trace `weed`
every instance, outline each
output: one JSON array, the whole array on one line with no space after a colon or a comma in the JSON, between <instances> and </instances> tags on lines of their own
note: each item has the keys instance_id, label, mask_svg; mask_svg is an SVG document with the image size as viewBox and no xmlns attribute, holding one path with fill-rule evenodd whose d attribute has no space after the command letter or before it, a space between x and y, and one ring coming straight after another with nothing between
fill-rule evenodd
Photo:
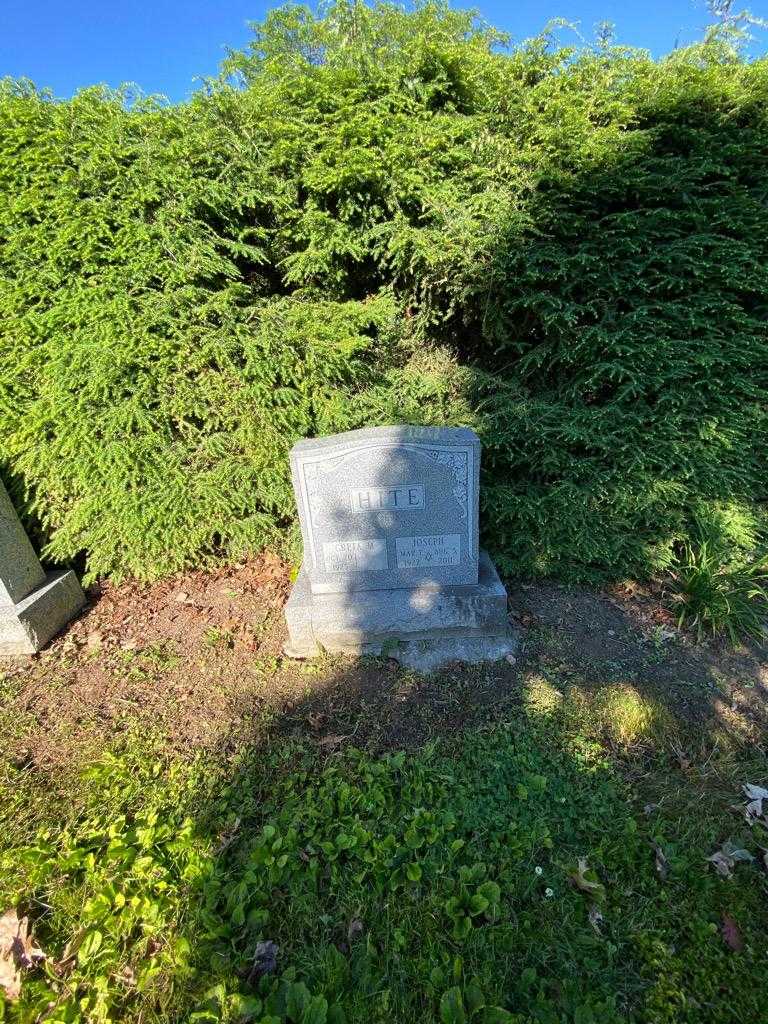
<instances>
[{"instance_id":1,"label":"weed","mask_svg":"<svg viewBox=\"0 0 768 1024\"><path fill-rule=\"evenodd\" d=\"M218 647L233 647L234 639L230 632L216 627L211 627L205 630L203 637L204 644L210 648L214 649Z\"/></svg>"},{"instance_id":2,"label":"weed","mask_svg":"<svg viewBox=\"0 0 768 1024\"><path fill-rule=\"evenodd\" d=\"M757 639L763 638L768 617L768 562L764 559L745 564L730 564L720 547L709 541L703 540L695 544L685 543L672 577L674 582L670 592L671 599L678 607L678 625L693 629L701 641L707 634L713 636L726 633L734 644L744 635Z\"/></svg>"},{"instance_id":3,"label":"weed","mask_svg":"<svg viewBox=\"0 0 768 1024\"><path fill-rule=\"evenodd\" d=\"M275 656L271 655L257 659L252 666L252 671L259 676L272 677L276 675L280 668L283 659Z\"/></svg>"},{"instance_id":4,"label":"weed","mask_svg":"<svg viewBox=\"0 0 768 1024\"><path fill-rule=\"evenodd\" d=\"M151 645L145 648L141 652L141 658L150 666L157 669L172 669L178 666L181 662L181 658L170 641L165 640Z\"/></svg>"},{"instance_id":5,"label":"weed","mask_svg":"<svg viewBox=\"0 0 768 1024\"><path fill-rule=\"evenodd\" d=\"M0 672L0 708L10 705L15 699L19 691L21 683L21 678L8 673Z\"/></svg>"},{"instance_id":6,"label":"weed","mask_svg":"<svg viewBox=\"0 0 768 1024\"><path fill-rule=\"evenodd\" d=\"M56 783L58 796L36 793L29 773L11 773L3 786L4 850L0 863L3 899L32 913L35 936L50 956L50 967L24 976L20 1019L57 1022L159 1021L382 1024L592 1022L758 1021L762 1015L766 883L755 863L744 863L733 880L718 879L705 860L735 829L730 805L742 779L760 779L748 756L688 767L688 786L717 778L718 794L688 796L670 775L667 756L646 760L642 778L658 786L652 816L640 812L641 797L619 773L598 739L610 719L626 742L652 734L653 712L627 687L592 700L538 681L525 711L505 724L415 752L374 756L352 749L326 757L304 744L274 743L218 763L208 755L184 761L132 737L127 747ZM724 906L744 936L737 964L719 936L717 921ZM733 836L745 850L758 853L758 827ZM666 881L654 867L653 849L664 850Z\"/></svg>"},{"instance_id":7,"label":"weed","mask_svg":"<svg viewBox=\"0 0 768 1024\"><path fill-rule=\"evenodd\" d=\"M304 676L316 677L324 674L324 669L321 664L311 661L299 662L298 669L299 673Z\"/></svg>"}]
</instances>

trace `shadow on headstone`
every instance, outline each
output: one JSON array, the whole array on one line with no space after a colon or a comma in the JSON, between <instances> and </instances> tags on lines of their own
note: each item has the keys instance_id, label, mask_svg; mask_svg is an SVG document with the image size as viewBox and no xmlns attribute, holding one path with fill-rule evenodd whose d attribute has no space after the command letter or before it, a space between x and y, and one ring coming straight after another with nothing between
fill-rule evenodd
<instances>
[{"instance_id":1,"label":"shadow on headstone","mask_svg":"<svg viewBox=\"0 0 768 1024\"><path fill-rule=\"evenodd\" d=\"M295 657L314 657L323 650L352 654L387 655L419 671L434 671L447 662L497 660L514 651L517 641L507 617L507 595L489 556L478 548L478 517L480 441L470 429L400 426L370 428L297 443L291 454L291 467L304 545L303 564L285 610L290 638L285 654Z\"/></svg>"}]
</instances>

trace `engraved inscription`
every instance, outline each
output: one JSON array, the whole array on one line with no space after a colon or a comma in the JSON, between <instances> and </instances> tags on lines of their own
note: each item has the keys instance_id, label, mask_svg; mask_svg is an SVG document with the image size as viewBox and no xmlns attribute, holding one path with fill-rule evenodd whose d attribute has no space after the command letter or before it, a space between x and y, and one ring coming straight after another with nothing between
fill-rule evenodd
<instances>
[{"instance_id":1,"label":"engraved inscription","mask_svg":"<svg viewBox=\"0 0 768 1024\"><path fill-rule=\"evenodd\" d=\"M420 484L407 484L390 487L370 487L353 489L350 493L352 511L356 513L384 510L411 511L425 509L425 493L424 486Z\"/></svg>"},{"instance_id":2,"label":"engraved inscription","mask_svg":"<svg viewBox=\"0 0 768 1024\"><path fill-rule=\"evenodd\" d=\"M382 539L356 539L337 542L327 542L323 544L323 555L326 571L332 573L341 573L370 570L388 570L386 547L386 541Z\"/></svg>"},{"instance_id":3,"label":"engraved inscription","mask_svg":"<svg viewBox=\"0 0 768 1024\"><path fill-rule=\"evenodd\" d=\"M311 589L316 594L410 586L425 580L450 584L471 584L477 580L477 445L471 433L424 429L379 428L300 444L291 458ZM381 541L380 545L360 544L363 540ZM409 533L428 540L408 540Z\"/></svg>"},{"instance_id":4,"label":"engraved inscription","mask_svg":"<svg viewBox=\"0 0 768 1024\"><path fill-rule=\"evenodd\" d=\"M397 567L401 569L422 567L456 565L460 563L460 554L461 548L460 535L435 535L433 536L401 537L395 539Z\"/></svg>"}]
</instances>

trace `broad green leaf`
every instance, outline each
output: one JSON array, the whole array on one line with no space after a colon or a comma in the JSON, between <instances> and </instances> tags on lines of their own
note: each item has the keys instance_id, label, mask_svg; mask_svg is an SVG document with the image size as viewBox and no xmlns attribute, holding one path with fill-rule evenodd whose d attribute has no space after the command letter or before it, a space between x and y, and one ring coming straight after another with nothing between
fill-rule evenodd
<instances>
[{"instance_id":1,"label":"broad green leaf","mask_svg":"<svg viewBox=\"0 0 768 1024\"><path fill-rule=\"evenodd\" d=\"M464 1007L461 990L456 986L446 991L442 996L440 1002L440 1017L442 1024L466 1024L467 1017Z\"/></svg>"}]
</instances>

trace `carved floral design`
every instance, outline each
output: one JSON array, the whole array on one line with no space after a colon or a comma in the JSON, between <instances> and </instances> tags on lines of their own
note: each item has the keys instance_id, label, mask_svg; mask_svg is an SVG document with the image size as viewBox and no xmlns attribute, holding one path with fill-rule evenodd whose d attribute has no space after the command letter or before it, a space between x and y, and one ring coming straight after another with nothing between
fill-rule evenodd
<instances>
[{"instance_id":1,"label":"carved floral design","mask_svg":"<svg viewBox=\"0 0 768 1024\"><path fill-rule=\"evenodd\" d=\"M453 483L452 492L460 507L462 517L466 519L468 515L468 456L466 452L450 452L422 449L422 453L438 464L446 466L450 469Z\"/></svg>"},{"instance_id":2,"label":"carved floral design","mask_svg":"<svg viewBox=\"0 0 768 1024\"><path fill-rule=\"evenodd\" d=\"M321 472L325 475L334 468L331 464L308 463L303 468L309 506L307 510L313 524L317 525L320 520L335 509L335 505L328 488L323 486L319 479Z\"/></svg>"}]
</instances>

